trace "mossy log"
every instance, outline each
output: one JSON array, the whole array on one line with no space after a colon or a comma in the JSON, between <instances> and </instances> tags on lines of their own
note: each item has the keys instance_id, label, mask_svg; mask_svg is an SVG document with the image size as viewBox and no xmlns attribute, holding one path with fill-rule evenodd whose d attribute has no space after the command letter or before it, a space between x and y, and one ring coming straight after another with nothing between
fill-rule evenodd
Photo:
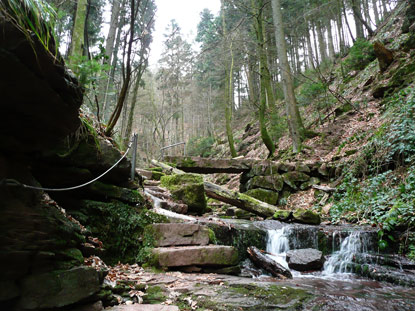
<instances>
[{"instance_id":1,"label":"mossy log","mask_svg":"<svg viewBox=\"0 0 415 311\"><path fill-rule=\"evenodd\" d=\"M239 208L250 212L256 215L263 217L271 217L279 210L274 206L258 200L249 196L238 192L232 191L218 185L205 181L204 184L205 191L207 196L228 204L235 206ZM156 160L152 160L152 164L160 167L166 172L177 174L185 174L185 172L158 161Z\"/></svg>"},{"instance_id":2,"label":"mossy log","mask_svg":"<svg viewBox=\"0 0 415 311\"><path fill-rule=\"evenodd\" d=\"M252 247L248 247L247 251L249 255L249 258L253 261L255 265L261 268L270 273L275 277L281 278L283 279L288 278L292 278L292 274L291 274L290 270L284 267L264 254L257 248L254 246L250 246Z\"/></svg>"},{"instance_id":3,"label":"mossy log","mask_svg":"<svg viewBox=\"0 0 415 311\"><path fill-rule=\"evenodd\" d=\"M279 210L274 206L258 200L245 194L234 191L231 191L225 188L210 182L205 181L204 184L206 195L211 198L224 202L262 217L271 217Z\"/></svg>"}]
</instances>

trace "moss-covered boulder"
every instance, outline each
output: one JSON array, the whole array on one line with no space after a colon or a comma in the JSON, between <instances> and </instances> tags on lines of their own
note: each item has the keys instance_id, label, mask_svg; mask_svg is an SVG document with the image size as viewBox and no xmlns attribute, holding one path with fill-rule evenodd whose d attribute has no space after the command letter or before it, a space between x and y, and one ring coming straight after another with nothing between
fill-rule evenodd
<instances>
[{"instance_id":1,"label":"moss-covered boulder","mask_svg":"<svg viewBox=\"0 0 415 311\"><path fill-rule=\"evenodd\" d=\"M278 192L282 190L283 186L283 180L280 174L273 174L275 175L263 176L255 176L247 182L247 189L249 190L253 189L260 188L276 191Z\"/></svg>"},{"instance_id":2,"label":"moss-covered boulder","mask_svg":"<svg viewBox=\"0 0 415 311\"><path fill-rule=\"evenodd\" d=\"M297 183L308 181L310 178L310 176L302 172L296 171L292 171L290 172L284 173L282 176L282 178L285 184L296 190L297 188Z\"/></svg>"},{"instance_id":3,"label":"moss-covered boulder","mask_svg":"<svg viewBox=\"0 0 415 311\"><path fill-rule=\"evenodd\" d=\"M178 175L163 176L161 179L161 185L171 191L173 199L179 200L188 205L188 210L190 214L202 215L206 211L207 205L205 195L204 184L202 176L195 174L176 174Z\"/></svg>"},{"instance_id":4,"label":"moss-covered boulder","mask_svg":"<svg viewBox=\"0 0 415 311\"><path fill-rule=\"evenodd\" d=\"M316 213L310 210L299 208L293 211L293 218L295 222L303 223L304 224L319 225L321 221L320 216Z\"/></svg>"},{"instance_id":5,"label":"moss-covered boulder","mask_svg":"<svg viewBox=\"0 0 415 311\"><path fill-rule=\"evenodd\" d=\"M244 193L259 200L263 202L265 202L272 205L276 205L278 200L278 196L279 196L277 192L265 189L258 188L256 189L251 189Z\"/></svg>"},{"instance_id":6,"label":"moss-covered boulder","mask_svg":"<svg viewBox=\"0 0 415 311\"><path fill-rule=\"evenodd\" d=\"M272 218L276 220L283 221L287 221L292 218L292 212L288 210L278 210L273 216Z\"/></svg>"},{"instance_id":7,"label":"moss-covered boulder","mask_svg":"<svg viewBox=\"0 0 415 311\"><path fill-rule=\"evenodd\" d=\"M309 188L313 186L313 185L317 185L321 182L319 178L315 177L311 177L308 181L301 183L300 188L302 190L308 189Z\"/></svg>"},{"instance_id":8,"label":"moss-covered boulder","mask_svg":"<svg viewBox=\"0 0 415 311\"><path fill-rule=\"evenodd\" d=\"M95 182L88 187L88 189L92 194L97 196L101 199L115 199L127 203L134 204L144 204L144 199L142 195L138 191L120 187L113 185L100 182Z\"/></svg>"},{"instance_id":9,"label":"moss-covered boulder","mask_svg":"<svg viewBox=\"0 0 415 311\"><path fill-rule=\"evenodd\" d=\"M48 308L55 309L61 307L67 306L92 296L99 291L101 282L99 274L95 269L82 266L70 270L54 271L46 273L32 275L24 279L21 284L22 290L22 294L19 303L19 307L25 310L40 309Z\"/></svg>"}]
</instances>

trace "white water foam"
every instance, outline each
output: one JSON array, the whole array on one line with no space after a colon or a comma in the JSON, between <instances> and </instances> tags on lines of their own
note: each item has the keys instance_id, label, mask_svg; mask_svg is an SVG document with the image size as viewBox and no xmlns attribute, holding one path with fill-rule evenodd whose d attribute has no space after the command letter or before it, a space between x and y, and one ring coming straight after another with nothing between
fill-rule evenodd
<instances>
[{"instance_id":1,"label":"white water foam","mask_svg":"<svg viewBox=\"0 0 415 311\"><path fill-rule=\"evenodd\" d=\"M341 243L339 252L337 251L325 262L322 274L327 276L335 274L345 274L352 273L351 263L353 262L353 257L357 254L367 253L368 248L368 244L366 240L359 231L351 232Z\"/></svg>"},{"instance_id":2,"label":"white water foam","mask_svg":"<svg viewBox=\"0 0 415 311\"><path fill-rule=\"evenodd\" d=\"M289 270L288 264L286 260L286 253L289 249L289 241L288 237L289 233L289 227L283 227L282 229L274 230L268 230L267 235L267 242L266 251L269 253L268 256Z\"/></svg>"}]
</instances>

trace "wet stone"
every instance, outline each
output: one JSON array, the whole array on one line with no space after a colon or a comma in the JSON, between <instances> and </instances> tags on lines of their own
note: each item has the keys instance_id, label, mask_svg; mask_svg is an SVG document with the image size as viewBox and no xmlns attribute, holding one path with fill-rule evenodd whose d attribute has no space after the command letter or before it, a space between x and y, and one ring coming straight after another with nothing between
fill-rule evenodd
<instances>
[{"instance_id":1,"label":"wet stone","mask_svg":"<svg viewBox=\"0 0 415 311\"><path fill-rule=\"evenodd\" d=\"M323 266L325 260L322 252L318 250L309 248L307 249L302 249L292 250L288 251L286 255L286 259L290 268L299 271L309 271L320 270Z\"/></svg>"}]
</instances>

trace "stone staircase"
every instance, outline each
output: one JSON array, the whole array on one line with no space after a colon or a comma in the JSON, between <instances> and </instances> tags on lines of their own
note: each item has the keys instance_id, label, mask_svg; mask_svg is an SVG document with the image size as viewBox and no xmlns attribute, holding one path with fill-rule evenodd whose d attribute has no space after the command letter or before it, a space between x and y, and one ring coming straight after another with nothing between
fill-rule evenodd
<instances>
[{"instance_id":1,"label":"stone staircase","mask_svg":"<svg viewBox=\"0 0 415 311\"><path fill-rule=\"evenodd\" d=\"M209 229L205 226L199 224L189 223L161 223L150 225L147 229L147 233L151 233L153 245L156 247L152 250L153 257L152 264L164 269L177 270L184 272L200 272L230 274L239 274L240 270L238 264L238 252L236 248L229 246L209 244L210 240L209 235Z\"/></svg>"}]
</instances>

